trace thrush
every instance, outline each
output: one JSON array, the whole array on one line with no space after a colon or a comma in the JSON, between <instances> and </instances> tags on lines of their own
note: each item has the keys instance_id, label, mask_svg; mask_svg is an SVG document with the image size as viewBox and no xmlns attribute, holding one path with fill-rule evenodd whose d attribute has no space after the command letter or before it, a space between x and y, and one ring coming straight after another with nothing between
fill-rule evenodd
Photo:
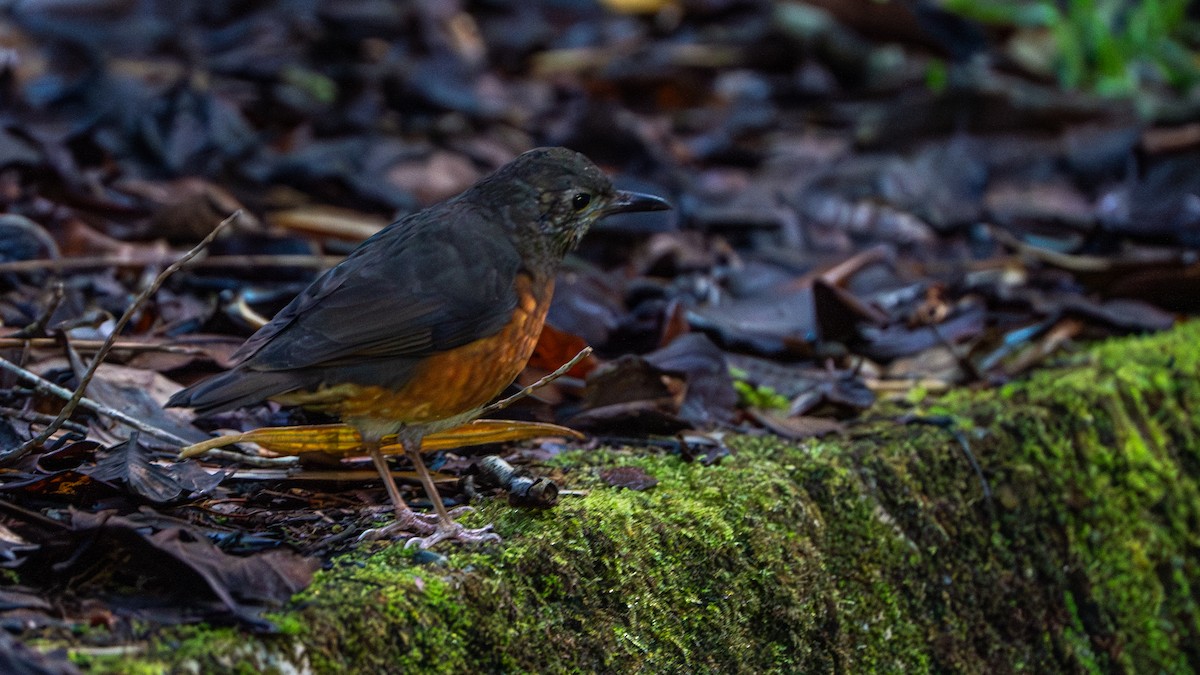
<instances>
[{"instance_id":1,"label":"thrush","mask_svg":"<svg viewBox=\"0 0 1200 675\"><path fill-rule=\"evenodd\" d=\"M346 259L317 278L235 352L233 369L176 393L167 403L209 414L270 400L325 411L355 428L386 487L397 517L386 531L419 534L409 542L426 548L442 540L477 541L498 538L489 528L465 529L446 510L419 452L423 436L469 422L517 377L533 352L547 314L559 265L596 220L615 213L669 209L668 203L656 196L616 190L608 177L585 156L563 148L540 148L524 153L457 196L396 221L362 243ZM379 447L382 437L393 434L402 445L437 513L432 519L415 513L402 498Z\"/></svg>"}]
</instances>

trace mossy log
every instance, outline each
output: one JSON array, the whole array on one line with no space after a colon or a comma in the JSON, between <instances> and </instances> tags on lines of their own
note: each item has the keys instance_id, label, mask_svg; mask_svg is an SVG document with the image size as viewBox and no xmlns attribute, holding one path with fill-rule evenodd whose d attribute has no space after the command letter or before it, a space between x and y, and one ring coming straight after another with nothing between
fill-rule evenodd
<instances>
[{"instance_id":1,"label":"mossy log","mask_svg":"<svg viewBox=\"0 0 1200 675\"><path fill-rule=\"evenodd\" d=\"M1001 672L1176 673L1200 671L1200 321L1152 337L1110 341L1020 383L923 402L909 412L950 421L949 425L916 424L889 413L841 438L795 444L764 438L733 438L736 453L710 468L642 448L570 453L556 462L563 487L586 492L543 512L516 511L495 500L470 517L477 522L493 520L506 542L485 552L449 552L447 563L424 564L398 546L371 549L339 559L286 609L273 616L281 635L249 635L232 628L188 628L153 634L143 653L116 661L83 661L100 669L358 672ZM597 478L601 469L638 466L660 482L646 492L611 488ZM968 449L983 470L980 476L967 459Z\"/></svg>"}]
</instances>

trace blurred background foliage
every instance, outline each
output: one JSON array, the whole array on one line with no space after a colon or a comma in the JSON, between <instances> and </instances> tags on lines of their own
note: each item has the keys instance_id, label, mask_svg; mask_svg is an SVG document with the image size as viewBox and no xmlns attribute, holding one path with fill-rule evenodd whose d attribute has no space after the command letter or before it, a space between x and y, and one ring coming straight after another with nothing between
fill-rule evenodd
<instances>
[{"instance_id":1,"label":"blurred background foliage","mask_svg":"<svg viewBox=\"0 0 1200 675\"><path fill-rule=\"evenodd\" d=\"M1005 53L1017 63L1032 72L1055 77L1064 87L1086 89L1105 96L1131 96L1148 87L1168 86L1181 91L1193 91L1200 81L1200 4L1183 0L1028 0L1021 2L997 0L945 0L943 7L960 15L996 28L1012 30Z\"/></svg>"}]
</instances>

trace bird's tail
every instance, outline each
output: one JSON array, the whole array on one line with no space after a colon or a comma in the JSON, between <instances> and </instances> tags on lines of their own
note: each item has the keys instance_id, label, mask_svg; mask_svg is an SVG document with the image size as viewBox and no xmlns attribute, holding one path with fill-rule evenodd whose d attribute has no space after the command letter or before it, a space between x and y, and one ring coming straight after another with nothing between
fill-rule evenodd
<instances>
[{"instance_id":1,"label":"bird's tail","mask_svg":"<svg viewBox=\"0 0 1200 675\"><path fill-rule=\"evenodd\" d=\"M294 379L288 373L251 371L236 368L227 372L183 389L172 396L167 402L166 407L192 407L201 415L231 410L262 401L295 388Z\"/></svg>"}]
</instances>

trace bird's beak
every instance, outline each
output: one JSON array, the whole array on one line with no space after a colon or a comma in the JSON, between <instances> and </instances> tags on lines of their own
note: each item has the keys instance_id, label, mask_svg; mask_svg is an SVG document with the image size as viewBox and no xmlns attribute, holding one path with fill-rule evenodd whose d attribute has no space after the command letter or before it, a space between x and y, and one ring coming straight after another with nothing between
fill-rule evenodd
<instances>
[{"instance_id":1,"label":"bird's beak","mask_svg":"<svg viewBox=\"0 0 1200 675\"><path fill-rule=\"evenodd\" d=\"M655 211L668 210L672 208L668 202L659 197L642 193L623 191L618 191L613 198L602 210L600 215L605 216L618 213Z\"/></svg>"}]
</instances>

